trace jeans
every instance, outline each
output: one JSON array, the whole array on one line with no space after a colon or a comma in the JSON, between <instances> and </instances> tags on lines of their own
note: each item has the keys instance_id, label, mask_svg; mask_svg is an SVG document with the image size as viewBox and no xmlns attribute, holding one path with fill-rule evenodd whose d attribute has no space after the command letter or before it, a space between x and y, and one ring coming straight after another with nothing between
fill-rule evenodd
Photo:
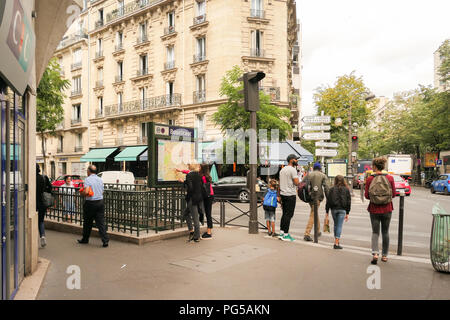
<instances>
[{"instance_id":1,"label":"jeans","mask_svg":"<svg viewBox=\"0 0 450 320\"><path fill-rule=\"evenodd\" d=\"M188 205L183 214L183 218L186 222L189 230L195 229L194 230L194 239L199 239L200 237L200 230L199 213L200 207L202 203L203 202L196 204L192 203L192 200L189 200Z\"/></svg>"},{"instance_id":2,"label":"jeans","mask_svg":"<svg viewBox=\"0 0 450 320\"><path fill-rule=\"evenodd\" d=\"M305 234L303 235L308 236L312 235L311 234L311 231L314 225L314 209L312 201L311 203L309 203L311 209L309 218L308 223L306 227ZM316 200L316 203L318 212L319 212L319 209L321 202L322 201ZM320 217L319 217L318 218L318 225L317 229L320 234ZM319 215L318 213L318 217Z\"/></svg>"},{"instance_id":3,"label":"jeans","mask_svg":"<svg viewBox=\"0 0 450 320\"><path fill-rule=\"evenodd\" d=\"M109 240L106 230L104 214L104 209L105 209L103 200L93 200L91 201L85 201L84 207L83 224L83 235L82 240L88 242L91 232L93 225L94 220L99 232L101 238L103 243L106 244L110 241Z\"/></svg>"},{"instance_id":4,"label":"jeans","mask_svg":"<svg viewBox=\"0 0 450 320\"><path fill-rule=\"evenodd\" d=\"M46 214L46 209L40 208L38 210L38 225L39 233L40 237L44 237L45 235L44 219Z\"/></svg>"},{"instance_id":5,"label":"jeans","mask_svg":"<svg viewBox=\"0 0 450 320\"><path fill-rule=\"evenodd\" d=\"M282 216L280 224L280 228L285 234L289 233L290 222L295 210L296 202L296 196L285 196L281 195L282 209Z\"/></svg>"},{"instance_id":6,"label":"jeans","mask_svg":"<svg viewBox=\"0 0 450 320\"><path fill-rule=\"evenodd\" d=\"M266 221L275 222L275 211L268 210L264 210L265 214L265 219Z\"/></svg>"},{"instance_id":7,"label":"jeans","mask_svg":"<svg viewBox=\"0 0 450 320\"><path fill-rule=\"evenodd\" d=\"M346 211L344 210L334 210L332 209L331 211L334 223L334 234L335 238L340 239L342 231L342 229L344 221L346 215Z\"/></svg>"},{"instance_id":8,"label":"jeans","mask_svg":"<svg viewBox=\"0 0 450 320\"><path fill-rule=\"evenodd\" d=\"M372 227L372 254L379 254L378 242L380 230L380 225L381 223L382 241L382 255L387 257L389 249L389 227L391 219L392 213L378 214L370 214L370 216Z\"/></svg>"}]
</instances>

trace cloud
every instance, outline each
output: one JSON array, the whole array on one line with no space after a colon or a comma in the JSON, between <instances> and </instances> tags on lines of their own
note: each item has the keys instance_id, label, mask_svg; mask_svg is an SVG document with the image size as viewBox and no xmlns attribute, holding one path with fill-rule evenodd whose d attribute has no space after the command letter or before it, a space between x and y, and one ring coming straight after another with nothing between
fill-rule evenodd
<instances>
[{"instance_id":1,"label":"cloud","mask_svg":"<svg viewBox=\"0 0 450 320\"><path fill-rule=\"evenodd\" d=\"M390 97L396 92L415 89L420 84L433 85L433 53L445 39L450 38L450 1L446 0L421 1L417 0L380 0L376 1L344 0L297 0L297 12L302 24L303 67L302 81L303 107L302 114L306 115L314 113L313 98L314 89L322 85L333 85L337 78L354 70L358 76L363 76L365 83L375 94Z\"/></svg>"}]
</instances>

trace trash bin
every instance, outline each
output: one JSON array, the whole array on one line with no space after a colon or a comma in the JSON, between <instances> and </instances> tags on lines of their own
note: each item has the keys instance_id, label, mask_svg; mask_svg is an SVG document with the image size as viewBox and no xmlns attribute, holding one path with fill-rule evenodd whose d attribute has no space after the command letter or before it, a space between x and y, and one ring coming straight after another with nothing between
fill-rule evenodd
<instances>
[{"instance_id":1,"label":"trash bin","mask_svg":"<svg viewBox=\"0 0 450 320\"><path fill-rule=\"evenodd\" d=\"M432 212L433 218L431 234L430 249L430 255L432 264L435 270L441 272L450 273L450 215L437 203L433 208Z\"/></svg>"}]
</instances>

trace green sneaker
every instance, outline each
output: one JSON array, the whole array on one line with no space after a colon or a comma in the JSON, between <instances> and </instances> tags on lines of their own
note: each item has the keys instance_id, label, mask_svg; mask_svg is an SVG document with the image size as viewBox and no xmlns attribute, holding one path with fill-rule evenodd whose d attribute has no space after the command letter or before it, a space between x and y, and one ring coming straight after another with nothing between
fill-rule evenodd
<instances>
[{"instance_id":1,"label":"green sneaker","mask_svg":"<svg viewBox=\"0 0 450 320\"><path fill-rule=\"evenodd\" d=\"M289 234L286 234L281 240L285 241L289 241L292 242L296 240Z\"/></svg>"},{"instance_id":2,"label":"green sneaker","mask_svg":"<svg viewBox=\"0 0 450 320\"><path fill-rule=\"evenodd\" d=\"M278 236L279 239L282 240L284 236L284 234L282 231Z\"/></svg>"}]
</instances>

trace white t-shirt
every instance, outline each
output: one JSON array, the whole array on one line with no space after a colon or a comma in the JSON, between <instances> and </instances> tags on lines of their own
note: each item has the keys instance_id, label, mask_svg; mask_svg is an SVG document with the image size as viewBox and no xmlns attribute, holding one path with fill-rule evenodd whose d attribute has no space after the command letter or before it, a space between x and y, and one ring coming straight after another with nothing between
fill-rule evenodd
<instances>
[{"instance_id":1,"label":"white t-shirt","mask_svg":"<svg viewBox=\"0 0 450 320\"><path fill-rule=\"evenodd\" d=\"M298 178L297 171L294 167L290 166L285 166L280 172L279 177L280 175L280 194L284 196L293 196L297 195L297 188L293 181L296 178Z\"/></svg>"}]
</instances>

